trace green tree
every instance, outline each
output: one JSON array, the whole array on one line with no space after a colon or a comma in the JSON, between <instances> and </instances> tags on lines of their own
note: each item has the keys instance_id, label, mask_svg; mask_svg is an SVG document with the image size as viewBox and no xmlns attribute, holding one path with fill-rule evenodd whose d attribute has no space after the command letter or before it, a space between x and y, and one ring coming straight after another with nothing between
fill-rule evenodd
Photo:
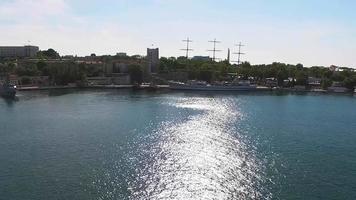
<instances>
[{"instance_id":1,"label":"green tree","mask_svg":"<svg viewBox=\"0 0 356 200\"><path fill-rule=\"evenodd\" d=\"M348 88L349 89L354 89L354 88L356 85L356 75L353 75L353 76L346 78L345 79L343 82L344 87Z\"/></svg>"},{"instance_id":2,"label":"green tree","mask_svg":"<svg viewBox=\"0 0 356 200\"><path fill-rule=\"evenodd\" d=\"M49 74L49 69L47 63L43 61L38 61L36 65L38 70L39 70L42 76L48 76Z\"/></svg>"},{"instance_id":3,"label":"green tree","mask_svg":"<svg viewBox=\"0 0 356 200\"><path fill-rule=\"evenodd\" d=\"M143 80L143 70L141 66L139 65L129 65L128 67L129 75L130 73L131 83L136 84L142 84Z\"/></svg>"},{"instance_id":4,"label":"green tree","mask_svg":"<svg viewBox=\"0 0 356 200\"><path fill-rule=\"evenodd\" d=\"M306 85L307 83L307 78L308 78L307 74L303 71L298 71L296 74L296 85Z\"/></svg>"},{"instance_id":5,"label":"green tree","mask_svg":"<svg viewBox=\"0 0 356 200\"><path fill-rule=\"evenodd\" d=\"M277 78L276 76L278 83L279 86L283 86L284 82L284 80L288 78L288 72L283 68L277 72Z\"/></svg>"},{"instance_id":6,"label":"green tree","mask_svg":"<svg viewBox=\"0 0 356 200\"><path fill-rule=\"evenodd\" d=\"M327 78L323 78L321 84L321 85L323 89L326 89L332 85L332 80L331 80Z\"/></svg>"},{"instance_id":7,"label":"green tree","mask_svg":"<svg viewBox=\"0 0 356 200\"><path fill-rule=\"evenodd\" d=\"M37 53L37 57L41 58L50 59L56 59L60 58L60 57L59 53L54 50L55 49L50 48L50 49L42 51L40 51Z\"/></svg>"},{"instance_id":8,"label":"green tree","mask_svg":"<svg viewBox=\"0 0 356 200\"><path fill-rule=\"evenodd\" d=\"M209 70L203 70L201 71L200 71L199 75L199 79L207 82L211 83L213 78L213 72Z\"/></svg>"},{"instance_id":9,"label":"green tree","mask_svg":"<svg viewBox=\"0 0 356 200\"><path fill-rule=\"evenodd\" d=\"M1 66L0 67L0 73L6 74L13 73L15 71L16 65L14 62L8 62L10 63L6 63Z\"/></svg>"}]
</instances>

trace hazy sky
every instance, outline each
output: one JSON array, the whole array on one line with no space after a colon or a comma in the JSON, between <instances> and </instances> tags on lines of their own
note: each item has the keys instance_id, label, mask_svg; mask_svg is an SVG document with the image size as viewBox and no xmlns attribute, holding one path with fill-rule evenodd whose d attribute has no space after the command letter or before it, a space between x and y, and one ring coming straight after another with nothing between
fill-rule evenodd
<instances>
[{"instance_id":1,"label":"hazy sky","mask_svg":"<svg viewBox=\"0 0 356 200\"><path fill-rule=\"evenodd\" d=\"M130 54L145 54L146 48L153 45L160 48L161 56L178 56L186 54L178 50L186 46L181 40L189 36L194 42L191 47L195 50L190 55L210 55L206 50L212 48L212 44L206 42L215 38L223 42L217 46L223 51L216 55L220 58L227 58L227 48L237 51L234 45L240 41L247 45L243 50L247 53L242 59L254 63L270 63L275 61L291 63L302 63L307 66L318 65L328 66L332 64L344 66L356 67L356 1L352 0L0 0L0 45L20 45L29 44L38 45L41 49L54 48L62 55L112 54L119 52L126 52Z\"/></svg>"}]
</instances>

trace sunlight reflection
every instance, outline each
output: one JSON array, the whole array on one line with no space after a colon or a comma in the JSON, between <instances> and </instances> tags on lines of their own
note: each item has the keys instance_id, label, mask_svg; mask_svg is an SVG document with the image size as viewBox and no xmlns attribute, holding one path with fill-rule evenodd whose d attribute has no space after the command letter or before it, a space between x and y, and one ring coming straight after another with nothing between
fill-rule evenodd
<instances>
[{"instance_id":1,"label":"sunlight reflection","mask_svg":"<svg viewBox=\"0 0 356 200\"><path fill-rule=\"evenodd\" d=\"M261 165L250 151L248 151L236 128L243 118L242 113L237 102L229 99L221 100L206 98L179 98L171 106L187 109L199 110L201 113L179 123L173 122L167 123L163 123L157 131L152 135L156 141L154 145L146 148L147 155L141 162L143 168L138 170L138 177L132 188L132 199L250 199L261 198L263 194L259 192L258 185L261 179Z\"/></svg>"}]
</instances>

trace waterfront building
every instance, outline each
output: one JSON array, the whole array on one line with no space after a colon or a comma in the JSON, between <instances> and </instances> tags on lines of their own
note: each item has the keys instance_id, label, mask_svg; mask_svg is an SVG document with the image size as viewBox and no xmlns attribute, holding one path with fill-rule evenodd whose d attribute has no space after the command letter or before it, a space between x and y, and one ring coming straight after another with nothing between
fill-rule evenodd
<instances>
[{"instance_id":1,"label":"waterfront building","mask_svg":"<svg viewBox=\"0 0 356 200\"><path fill-rule=\"evenodd\" d=\"M10 83L12 85L19 85L19 80L17 75L10 75L8 76L4 75L0 75L0 85L2 85L6 83Z\"/></svg>"},{"instance_id":2,"label":"waterfront building","mask_svg":"<svg viewBox=\"0 0 356 200\"><path fill-rule=\"evenodd\" d=\"M111 78L106 77L102 76L98 77L87 77L87 81L89 85L110 85L111 83Z\"/></svg>"},{"instance_id":3,"label":"waterfront building","mask_svg":"<svg viewBox=\"0 0 356 200\"><path fill-rule=\"evenodd\" d=\"M91 85L129 85L131 82L130 75L128 74L112 74L109 76L90 77L87 77L88 84Z\"/></svg>"},{"instance_id":4,"label":"waterfront building","mask_svg":"<svg viewBox=\"0 0 356 200\"><path fill-rule=\"evenodd\" d=\"M116 54L116 56L121 57L127 57L127 53L123 52L120 52Z\"/></svg>"},{"instance_id":5,"label":"waterfront building","mask_svg":"<svg viewBox=\"0 0 356 200\"><path fill-rule=\"evenodd\" d=\"M65 55L61 57L64 59L74 59L75 58L74 55Z\"/></svg>"},{"instance_id":6,"label":"waterfront building","mask_svg":"<svg viewBox=\"0 0 356 200\"><path fill-rule=\"evenodd\" d=\"M349 88L348 90L347 88L342 86L342 83L338 82L333 82L332 86L328 88L329 93L330 92L341 93L349 92Z\"/></svg>"},{"instance_id":7,"label":"waterfront building","mask_svg":"<svg viewBox=\"0 0 356 200\"><path fill-rule=\"evenodd\" d=\"M113 73L128 73L129 70L128 69L129 63L125 62L127 63L119 62L113 62Z\"/></svg>"},{"instance_id":8,"label":"waterfront building","mask_svg":"<svg viewBox=\"0 0 356 200\"><path fill-rule=\"evenodd\" d=\"M28 58L35 57L39 50L39 47L35 46L0 46L0 58Z\"/></svg>"},{"instance_id":9,"label":"waterfront building","mask_svg":"<svg viewBox=\"0 0 356 200\"><path fill-rule=\"evenodd\" d=\"M147 56L148 68L148 72L151 73L158 73L159 63L159 48L152 49L148 48L147 51Z\"/></svg>"},{"instance_id":10,"label":"waterfront building","mask_svg":"<svg viewBox=\"0 0 356 200\"><path fill-rule=\"evenodd\" d=\"M308 78L307 82L309 87L311 88L309 89L321 89L321 85L322 79L320 78L312 77L308 77Z\"/></svg>"},{"instance_id":11,"label":"waterfront building","mask_svg":"<svg viewBox=\"0 0 356 200\"><path fill-rule=\"evenodd\" d=\"M290 87L294 85L293 82L295 83L296 81L297 80L292 77L288 77L288 79L284 79L283 82L283 87Z\"/></svg>"},{"instance_id":12,"label":"waterfront building","mask_svg":"<svg viewBox=\"0 0 356 200\"><path fill-rule=\"evenodd\" d=\"M273 88L273 87L277 87L278 86L278 82L276 78L272 77L270 78L266 78L265 81L265 86Z\"/></svg>"},{"instance_id":13,"label":"waterfront building","mask_svg":"<svg viewBox=\"0 0 356 200\"><path fill-rule=\"evenodd\" d=\"M195 56L190 60L197 61L211 61L211 58L208 56Z\"/></svg>"},{"instance_id":14,"label":"waterfront building","mask_svg":"<svg viewBox=\"0 0 356 200\"><path fill-rule=\"evenodd\" d=\"M304 92L308 90L307 89L306 86L302 85L296 85L292 88L296 91Z\"/></svg>"},{"instance_id":15,"label":"waterfront building","mask_svg":"<svg viewBox=\"0 0 356 200\"><path fill-rule=\"evenodd\" d=\"M330 71L334 72L338 71L339 67L334 65L331 65L329 68Z\"/></svg>"},{"instance_id":16,"label":"waterfront building","mask_svg":"<svg viewBox=\"0 0 356 200\"><path fill-rule=\"evenodd\" d=\"M144 59L133 59L129 57L119 57L121 58L113 59L104 63L105 67L104 71L107 75L119 73L128 73L129 69L128 71L130 65L135 65L146 66L146 63Z\"/></svg>"}]
</instances>

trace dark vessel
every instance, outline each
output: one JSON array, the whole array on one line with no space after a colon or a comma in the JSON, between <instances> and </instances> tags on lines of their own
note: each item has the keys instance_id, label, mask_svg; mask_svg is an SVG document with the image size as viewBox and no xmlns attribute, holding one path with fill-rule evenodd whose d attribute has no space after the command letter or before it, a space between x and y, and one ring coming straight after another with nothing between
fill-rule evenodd
<instances>
[{"instance_id":1,"label":"dark vessel","mask_svg":"<svg viewBox=\"0 0 356 200\"><path fill-rule=\"evenodd\" d=\"M14 85L12 85L8 83L3 83L5 84L0 84L0 96L1 96L5 98L15 98L16 94L16 86Z\"/></svg>"},{"instance_id":2,"label":"dark vessel","mask_svg":"<svg viewBox=\"0 0 356 200\"><path fill-rule=\"evenodd\" d=\"M253 91L257 90L257 86L255 85L250 84L250 81L239 81L235 83L219 84L209 84L203 81L190 81L187 83L181 83L171 82L170 85L170 89L177 90L187 90L208 91Z\"/></svg>"}]
</instances>

